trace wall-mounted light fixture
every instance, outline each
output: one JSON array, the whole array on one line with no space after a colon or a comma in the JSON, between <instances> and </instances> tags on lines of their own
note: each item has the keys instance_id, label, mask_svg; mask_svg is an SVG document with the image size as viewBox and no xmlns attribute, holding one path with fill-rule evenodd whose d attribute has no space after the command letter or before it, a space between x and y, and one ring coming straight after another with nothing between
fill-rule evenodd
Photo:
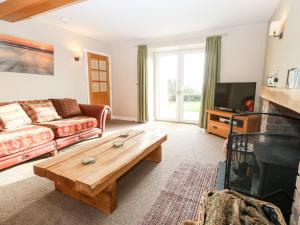
<instances>
[{"instance_id":1,"label":"wall-mounted light fixture","mask_svg":"<svg viewBox=\"0 0 300 225\"><path fill-rule=\"evenodd\" d=\"M282 21L273 21L270 23L269 32L269 36L278 37L280 40L283 36L283 26L281 22Z\"/></svg>"},{"instance_id":2,"label":"wall-mounted light fixture","mask_svg":"<svg viewBox=\"0 0 300 225\"><path fill-rule=\"evenodd\" d=\"M73 49L74 61L78 61L76 62L80 61L81 53L82 52L78 49L74 50Z\"/></svg>"}]
</instances>

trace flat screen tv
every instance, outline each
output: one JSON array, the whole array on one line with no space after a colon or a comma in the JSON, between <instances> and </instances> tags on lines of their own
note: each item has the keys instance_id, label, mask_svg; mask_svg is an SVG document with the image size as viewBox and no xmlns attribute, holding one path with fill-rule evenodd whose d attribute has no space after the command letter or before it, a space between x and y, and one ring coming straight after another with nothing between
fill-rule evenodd
<instances>
[{"instance_id":1,"label":"flat screen tv","mask_svg":"<svg viewBox=\"0 0 300 225\"><path fill-rule=\"evenodd\" d=\"M243 83L217 83L216 87L215 96L215 108L222 110L228 110L236 112L253 112L254 110L254 106L256 87L256 82L245 82Z\"/></svg>"}]
</instances>

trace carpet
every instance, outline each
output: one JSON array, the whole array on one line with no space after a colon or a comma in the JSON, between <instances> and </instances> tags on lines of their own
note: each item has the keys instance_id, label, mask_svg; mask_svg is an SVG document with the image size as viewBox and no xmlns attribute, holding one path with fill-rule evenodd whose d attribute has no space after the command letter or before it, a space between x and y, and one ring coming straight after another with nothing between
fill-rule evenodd
<instances>
[{"instance_id":1,"label":"carpet","mask_svg":"<svg viewBox=\"0 0 300 225\"><path fill-rule=\"evenodd\" d=\"M53 182L47 179L33 175L33 165L49 157L48 155L28 161L0 172L0 224L3 225L136 225L147 213L167 183L170 177L183 161L198 162L206 162L217 163L225 160L222 146L224 139L211 135L202 132L197 125L163 122L157 121L152 123L142 124L114 121L110 122L107 126L106 133L114 132L123 129L158 129L168 134L168 140L163 145L163 158L162 162L158 164L147 161L143 161L130 170L130 171L118 180L118 205L116 210L112 214L108 215L102 213L97 209L81 203L58 192L54 188ZM71 146L63 150L63 152L72 151L75 146Z\"/></svg>"},{"instance_id":2,"label":"carpet","mask_svg":"<svg viewBox=\"0 0 300 225\"><path fill-rule=\"evenodd\" d=\"M202 195L206 190L215 188L215 183L217 171L217 165L209 163L189 162L183 162L171 176L165 186L152 206L150 210L138 224L141 225L180 225L185 220L196 220L198 217L198 211Z\"/></svg>"}]
</instances>

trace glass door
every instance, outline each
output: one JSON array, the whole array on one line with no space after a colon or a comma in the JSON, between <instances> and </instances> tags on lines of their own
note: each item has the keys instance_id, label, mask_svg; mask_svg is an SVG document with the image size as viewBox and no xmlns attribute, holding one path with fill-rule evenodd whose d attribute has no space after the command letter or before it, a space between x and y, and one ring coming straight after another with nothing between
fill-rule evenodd
<instances>
[{"instance_id":1,"label":"glass door","mask_svg":"<svg viewBox=\"0 0 300 225\"><path fill-rule=\"evenodd\" d=\"M169 53L164 54L162 53L157 55L156 60L156 68L155 72L156 76L156 107L155 105L156 111L156 117L158 120L177 121L178 115L178 106L179 108L178 101L179 99L177 94L178 86L178 58L177 54L167 54Z\"/></svg>"},{"instance_id":2,"label":"glass door","mask_svg":"<svg viewBox=\"0 0 300 225\"><path fill-rule=\"evenodd\" d=\"M204 59L205 55L203 50L198 49L196 50L182 51L163 53L157 53L155 57L155 111L156 119L160 120L181 122L192 123L198 123L201 100L202 87L204 68Z\"/></svg>"},{"instance_id":3,"label":"glass door","mask_svg":"<svg viewBox=\"0 0 300 225\"><path fill-rule=\"evenodd\" d=\"M196 51L182 52L182 73L181 90L182 90L181 94L181 98L182 104L180 104L181 108L180 109L181 111L180 116L180 121L184 122L197 123L199 120L199 114L201 103L202 85L203 81L204 65L204 60L205 56L204 51L198 51L200 50Z\"/></svg>"}]
</instances>

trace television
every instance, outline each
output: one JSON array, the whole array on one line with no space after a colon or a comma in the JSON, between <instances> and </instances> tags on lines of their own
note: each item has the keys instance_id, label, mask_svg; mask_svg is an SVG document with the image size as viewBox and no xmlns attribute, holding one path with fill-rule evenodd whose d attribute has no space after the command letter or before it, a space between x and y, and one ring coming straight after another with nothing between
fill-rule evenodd
<instances>
[{"instance_id":1,"label":"television","mask_svg":"<svg viewBox=\"0 0 300 225\"><path fill-rule=\"evenodd\" d=\"M215 108L222 110L238 112L252 112L254 111L254 107L256 88L256 82L245 82L241 83L217 83L216 85L215 96Z\"/></svg>"}]
</instances>

